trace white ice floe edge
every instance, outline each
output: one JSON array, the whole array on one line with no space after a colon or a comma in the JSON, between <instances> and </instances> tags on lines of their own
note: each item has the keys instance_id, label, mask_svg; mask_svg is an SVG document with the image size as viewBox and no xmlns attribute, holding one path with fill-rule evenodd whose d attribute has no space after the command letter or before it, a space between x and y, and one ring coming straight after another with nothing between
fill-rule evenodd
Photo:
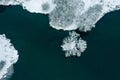
<instances>
[{"instance_id":1,"label":"white ice floe edge","mask_svg":"<svg viewBox=\"0 0 120 80\"><path fill-rule=\"evenodd\" d=\"M18 52L10 42L10 39L7 39L5 35L3 34L4 35L0 35L0 62L3 61L5 61L5 65L3 67L0 71L0 79L6 78L7 77L7 73L10 71L8 71L12 65L16 63L18 60L18 56L19 58Z\"/></svg>"}]
</instances>

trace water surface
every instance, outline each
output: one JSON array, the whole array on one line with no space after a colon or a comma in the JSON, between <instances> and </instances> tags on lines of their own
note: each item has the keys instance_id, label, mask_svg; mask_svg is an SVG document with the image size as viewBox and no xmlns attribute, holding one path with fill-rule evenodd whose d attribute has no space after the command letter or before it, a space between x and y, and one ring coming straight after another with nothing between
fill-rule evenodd
<instances>
[{"instance_id":1,"label":"water surface","mask_svg":"<svg viewBox=\"0 0 120 80\"><path fill-rule=\"evenodd\" d=\"M120 28L120 11L118 11L112 12L106 15L96 24L96 28L92 29L92 31L87 33L86 35L82 36L84 39L88 41L88 47L86 51L84 52L80 58L75 57L69 58L65 58L60 46L62 43L62 39L69 34L67 33L69 32L59 31L54 29L49 26L49 22L48 15L38 14L34 14L30 13L25 10L24 10L19 6L16 6L12 7L7 7L0 9L0 33L2 34L6 34L7 38L10 38L15 47L19 52L19 56L20 56L18 61L14 66L14 73L11 79L12 80L120 80Z\"/></svg>"}]
</instances>

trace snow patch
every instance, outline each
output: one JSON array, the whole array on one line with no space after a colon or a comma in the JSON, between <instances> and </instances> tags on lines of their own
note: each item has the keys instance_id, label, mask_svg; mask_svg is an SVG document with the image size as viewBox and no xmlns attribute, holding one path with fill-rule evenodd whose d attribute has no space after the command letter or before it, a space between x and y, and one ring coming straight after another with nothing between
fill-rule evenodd
<instances>
[{"instance_id":1,"label":"snow patch","mask_svg":"<svg viewBox=\"0 0 120 80\"><path fill-rule=\"evenodd\" d=\"M15 64L17 62L18 58L18 52L10 42L10 39L7 39L5 35L3 34L4 35L0 35L0 80L8 77L8 75L11 75L13 70L11 70L14 63Z\"/></svg>"},{"instance_id":2,"label":"snow patch","mask_svg":"<svg viewBox=\"0 0 120 80\"><path fill-rule=\"evenodd\" d=\"M79 56L77 57L81 56L81 53L85 51L87 47L87 45L86 41L82 40L80 36L80 35L75 32L69 32L69 36L67 37L63 40L63 44L61 46L63 50L64 52L65 50L65 55L66 57L75 56Z\"/></svg>"}]
</instances>

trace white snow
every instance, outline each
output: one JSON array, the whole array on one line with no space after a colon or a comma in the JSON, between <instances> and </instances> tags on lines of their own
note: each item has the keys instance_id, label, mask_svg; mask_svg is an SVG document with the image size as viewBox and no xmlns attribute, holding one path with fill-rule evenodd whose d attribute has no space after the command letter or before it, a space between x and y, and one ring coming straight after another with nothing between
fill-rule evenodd
<instances>
[{"instance_id":1,"label":"white snow","mask_svg":"<svg viewBox=\"0 0 120 80\"><path fill-rule=\"evenodd\" d=\"M23 8L28 10L29 11L33 13L42 13L47 14L51 12L55 7L56 6L53 2L53 0L27 0L29 1L24 1L22 4ZM48 11L44 11L42 8L42 4L43 5L46 3L50 4L49 5L49 10Z\"/></svg>"},{"instance_id":2,"label":"white snow","mask_svg":"<svg viewBox=\"0 0 120 80\"><path fill-rule=\"evenodd\" d=\"M66 30L74 30L79 28L80 31L90 31L94 26L95 28L95 24L107 13L111 11L117 10L120 9L120 0L71 0L67 1L69 0L63 0L67 2L66 3L61 1L61 3L60 5L58 0L55 0L57 4L58 1L57 7L51 12L49 18L50 16L50 23L51 27L52 27L59 30L59 29ZM69 5L67 4L72 5L74 6L68 6ZM75 3L77 5L74 5ZM71 16L71 20L70 18ZM61 5L62 4L64 5ZM71 26L72 25L74 26Z\"/></svg>"},{"instance_id":3,"label":"white snow","mask_svg":"<svg viewBox=\"0 0 120 80\"><path fill-rule=\"evenodd\" d=\"M40 13L47 14L51 12L55 7L56 6L53 1L54 0L0 0L0 5L20 5L25 9L32 13ZM49 6L49 9L46 11L43 10L42 5L46 4L46 2Z\"/></svg>"},{"instance_id":4,"label":"white snow","mask_svg":"<svg viewBox=\"0 0 120 80\"><path fill-rule=\"evenodd\" d=\"M0 72L0 80L7 77L7 72L8 74L10 67L11 69L11 65L12 67L14 63L15 64L17 62L18 58L18 52L10 42L10 40L5 37L7 36L3 35L0 35L0 62L0 66L2 66L4 67L1 67ZM2 62L6 63L3 65L1 63Z\"/></svg>"},{"instance_id":5,"label":"white snow","mask_svg":"<svg viewBox=\"0 0 120 80\"><path fill-rule=\"evenodd\" d=\"M63 40L63 44L61 46L63 50L64 52L65 50L65 55L66 57L73 56L79 56L77 57L81 56L81 53L85 51L87 47L87 45L86 41L82 40L80 37L80 35L75 32L70 32L68 37L67 37Z\"/></svg>"}]
</instances>

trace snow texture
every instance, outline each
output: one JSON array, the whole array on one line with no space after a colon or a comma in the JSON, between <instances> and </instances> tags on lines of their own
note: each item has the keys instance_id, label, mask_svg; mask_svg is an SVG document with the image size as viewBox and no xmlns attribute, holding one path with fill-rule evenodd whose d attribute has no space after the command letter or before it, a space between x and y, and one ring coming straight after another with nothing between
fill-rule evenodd
<instances>
[{"instance_id":1,"label":"snow texture","mask_svg":"<svg viewBox=\"0 0 120 80\"><path fill-rule=\"evenodd\" d=\"M95 24L107 13L111 11L112 11L120 9L120 0L55 0L55 4L57 4L56 8L51 12L49 16L50 20L50 25L54 28L60 30L58 29L69 30L74 30L79 28L80 31L90 31L94 26L95 28Z\"/></svg>"},{"instance_id":2,"label":"snow texture","mask_svg":"<svg viewBox=\"0 0 120 80\"><path fill-rule=\"evenodd\" d=\"M0 80L4 80L11 76L13 72L13 64L15 64L17 62L18 58L18 52L10 42L10 40L5 37L7 36L3 35L0 35Z\"/></svg>"},{"instance_id":3,"label":"snow texture","mask_svg":"<svg viewBox=\"0 0 120 80\"><path fill-rule=\"evenodd\" d=\"M68 30L74 30L79 28L80 31L86 31L84 32L91 30L91 28L95 27L95 25L104 15L105 14L111 11L118 10L120 9L120 0L0 0L0 5L21 5L22 7L30 12L34 13L38 13L49 14L50 23L51 27L52 27L59 30L59 29Z\"/></svg>"},{"instance_id":4,"label":"snow texture","mask_svg":"<svg viewBox=\"0 0 120 80\"><path fill-rule=\"evenodd\" d=\"M47 14L51 12L55 7L56 6L53 2L53 0L0 0L0 5L20 5L24 8L22 9L25 9L32 13L40 13Z\"/></svg>"},{"instance_id":5,"label":"snow texture","mask_svg":"<svg viewBox=\"0 0 120 80\"><path fill-rule=\"evenodd\" d=\"M63 50L63 51L67 52L65 54L66 57L73 56L79 56L77 57L81 56L81 53L84 52L87 47L87 45L86 41L85 41L80 38L80 35L75 32L69 32L69 36L67 37L63 40L63 44L61 46Z\"/></svg>"}]
</instances>

